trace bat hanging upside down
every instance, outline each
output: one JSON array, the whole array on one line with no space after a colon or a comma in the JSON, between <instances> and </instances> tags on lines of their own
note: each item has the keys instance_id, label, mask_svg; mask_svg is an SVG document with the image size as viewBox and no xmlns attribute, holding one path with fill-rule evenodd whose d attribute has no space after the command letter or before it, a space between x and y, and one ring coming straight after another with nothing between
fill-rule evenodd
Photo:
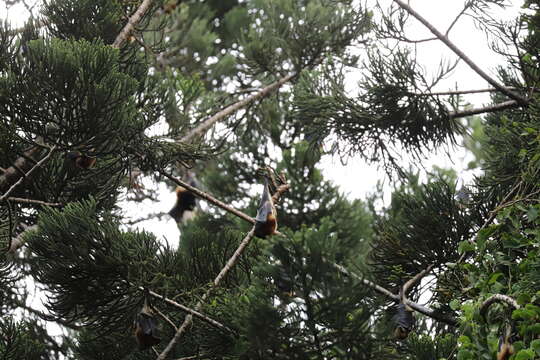
<instances>
[{"instance_id":1,"label":"bat hanging upside down","mask_svg":"<svg viewBox=\"0 0 540 360\"><path fill-rule=\"evenodd\" d=\"M66 154L66 158L74 163L76 167L83 169L87 169L91 168L95 165L96 161L96 158L85 155L78 151L71 151L67 153Z\"/></svg>"},{"instance_id":2,"label":"bat hanging upside down","mask_svg":"<svg viewBox=\"0 0 540 360\"><path fill-rule=\"evenodd\" d=\"M514 347L511 340L512 334L512 328L510 325L506 325L505 329L504 334L499 337L498 349L497 356L497 360L509 360L510 356L514 354Z\"/></svg>"},{"instance_id":3,"label":"bat hanging upside down","mask_svg":"<svg viewBox=\"0 0 540 360\"><path fill-rule=\"evenodd\" d=\"M403 303L398 304L397 312L393 318L395 324L394 337L400 340L404 340L412 330L414 323L414 317L412 311Z\"/></svg>"},{"instance_id":4,"label":"bat hanging upside down","mask_svg":"<svg viewBox=\"0 0 540 360\"><path fill-rule=\"evenodd\" d=\"M134 322L134 334L138 344L140 350L144 350L149 348L158 344L161 340L157 335L157 322L154 316L153 312L149 306L145 302L145 304L139 313L138 313Z\"/></svg>"},{"instance_id":5,"label":"bat hanging upside down","mask_svg":"<svg viewBox=\"0 0 540 360\"><path fill-rule=\"evenodd\" d=\"M255 220L255 236L262 238L275 233L277 229L277 225L276 210L271 197L268 184L268 180L265 180L264 188Z\"/></svg>"},{"instance_id":6,"label":"bat hanging upside down","mask_svg":"<svg viewBox=\"0 0 540 360\"><path fill-rule=\"evenodd\" d=\"M173 208L169 211L169 215L174 218L177 223L184 224L188 221L194 218L197 208L197 200L194 194L180 185L176 189L177 200ZM197 187L198 183L193 179L189 183L192 187Z\"/></svg>"}]
</instances>

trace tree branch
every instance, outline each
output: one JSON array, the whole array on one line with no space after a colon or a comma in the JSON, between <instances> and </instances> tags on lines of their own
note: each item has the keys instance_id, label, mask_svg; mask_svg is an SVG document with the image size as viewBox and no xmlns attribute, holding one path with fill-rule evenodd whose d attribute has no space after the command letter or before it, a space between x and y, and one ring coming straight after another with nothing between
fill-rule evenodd
<instances>
[{"instance_id":1,"label":"tree branch","mask_svg":"<svg viewBox=\"0 0 540 360\"><path fill-rule=\"evenodd\" d=\"M490 306L496 302L500 302L505 303L515 309L519 309L519 306L517 302L511 297L506 295L500 294L495 294L490 297L484 301L480 307L480 313L485 320L486 316Z\"/></svg>"},{"instance_id":2,"label":"tree branch","mask_svg":"<svg viewBox=\"0 0 540 360\"><path fill-rule=\"evenodd\" d=\"M149 290L148 294L165 302L179 309L192 315L219 329L230 333L235 334L235 331L215 320L195 310L178 303L157 293L153 291ZM174 324L171 325L178 331ZM144 290L144 287L139 289Z\"/></svg>"},{"instance_id":3,"label":"tree branch","mask_svg":"<svg viewBox=\"0 0 540 360\"><path fill-rule=\"evenodd\" d=\"M508 101L480 108L474 108L466 110L458 111L452 111L448 113L450 119L460 118L479 114L495 112L513 108L520 106L518 102L513 100Z\"/></svg>"},{"instance_id":4,"label":"tree branch","mask_svg":"<svg viewBox=\"0 0 540 360\"><path fill-rule=\"evenodd\" d=\"M347 276L355 279L379 293L397 302L401 301L399 294L393 294L388 290L380 286L349 271L341 265L329 262L329 264L338 270L338 271ZM453 326L457 326L457 320L452 317L448 317L442 314L435 312L437 311L406 299L406 305L418 312L436 320L447 324ZM423 272L427 272L427 269L423 271ZM419 276L417 275L413 280Z\"/></svg>"},{"instance_id":5,"label":"tree branch","mask_svg":"<svg viewBox=\"0 0 540 360\"><path fill-rule=\"evenodd\" d=\"M200 190L162 170L158 170L158 172L172 181L176 184L183 187L197 196L202 199L228 212L233 214L242 219L253 224L255 223L255 219L240 211L228 205L217 199L211 195Z\"/></svg>"},{"instance_id":6,"label":"tree branch","mask_svg":"<svg viewBox=\"0 0 540 360\"><path fill-rule=\"evenodd\" d=\"M465 62L479 75L495 88L521 105L524 106L528 105L528 100L520 95L498 83L495 79L492 78L478 66L466 55L449 40L449 38L440 32L424 18L409 6L400 0L394 0L397 4L424 25L459 57Z\"/></svg>"},{"instance_id":7,"label":"tree branch","mask_svg":"<svg viewBox=\"0 0 540 360\"><path fill-rule=\"evenodd\" d=\"M122 44L126 41L130 34L141 19L148 10L153 0L144 0L141 4L137 10L128 20L128 22L117 36L112 46L115 48L120 48Z\"/></svg>"},{"instance_id":8,"label":"tree branch","mask_svg":"<svg viewBox=\"0 0 540 360\"><path fill-rule=\"evenodd\" d=\"M36 161L33 163L26 158L32 158L41 154L42 147L36 145L24 152L24 156L22 156L15 160L15 161L11 167L4 169L3 173L0 177L0 189L6 188L13 183L19 179L21 175L18 169L22 169L24 171L30 170L32 166L35 165Z\"/></svg>"},{"instance_id":9,"label":"tree branch","mask_svg":"<svg viewBox=\"0 0 540 360\"><path fill-rule=\"evenodd\" d=\"M52 203L39 200L30 199L13 197L9 197L7 200L14 202L21 203L37 204L39 205L55 207L62 206L64 205L60 203Z\"/></svg>"},{"instance_id":10,"label":"tree branch","mask_svg":"<svg viewBox=\"0 0 540 360\"><path fill-rule=\"evenodd\" d=\"M0 203L4 201L9 195L19 184L23 182L24 179L48 160L56 148L56 146L53 146L49 151L47 155L34 165L29 171L24 174L24 176L21 176L18 181L13 184L0 198Z\"/></svg>"},{"instance_id":11,"label":"tree branch","mask_svg":"<svg viewBox=\"0 0 540 360\"><path fill-rule=\"evenodd\" d=\"M28 225L23 224L21 225L26 228L25 229L13 239L10 239L10 243L8 245L8 249L7 251L12 254L16 254L15 253L19 248L23 246L24 242L24 234L31 231L38 229L38 225L26 226Z\"/></svg>"},{"instance_id":12,"label":"tree branch","mask_svg":"<svg viewBox=\"0 0 540 360\"><path fill-rule=\"evenodd\" d=\"M294 73L288 75L265 87L256 93L247 97L246 98L228 106L204 121L181 138L180 141L187 142L199 135L203 134L214 124L219 121L258 99L266 97L272 92L280 88L284 84L294 78L298 74Z\"/></svg>"}]
</instances>

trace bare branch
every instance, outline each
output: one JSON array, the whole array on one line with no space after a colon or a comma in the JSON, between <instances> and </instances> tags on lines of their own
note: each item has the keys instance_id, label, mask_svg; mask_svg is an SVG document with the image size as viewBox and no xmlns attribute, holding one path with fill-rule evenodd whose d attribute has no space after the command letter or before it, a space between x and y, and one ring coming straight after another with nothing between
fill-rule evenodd
<instances>
[{"instance_id":1,"label":"bare branch","mask_svg":"<svg viewBox=\"0 0 540 360\"><path fill-rule=\"evenodd\" d=\"M359 281L363 284L371 288L377 292L397 302L401 300L399 294L393 294L388 290L380 286L349 271L342 266L334 263L328 263L331 265L344 275L351 277ZM408 306L414 310L429 317L452 326L457 326L457 321L455 318L449 317L439 313L435 310L424 306L406 299L405 301Z\"/></svg>"},{"instance_id":2,"label":"bare branch","mask_svg":"<svg viewBox=\"0 0 540 360\"><path fill-rule=\"evenodd\" d=\"M235 331L215 320L195 310L178 303L159 294L153 291L149 290L148 294L178 308L179 309L192 315L219 329L230 333L235 334ZM178 328L172 323L173 328L178 332ZM144 290L144 287L139 289Z\"/></svg>"},{"instance_id":3,"label":"bare branch","mask_svg":"<svg viewBox=\"0 0 540 360\"><path fill-rule=\"evenodd\" d=\"M448 39L449 38L440 32L424 18L409 6L400 0L394 0L399 6L413 16L425 26L457 55L464 61L479 75L495 88L521 105L524 106L528 105L528 100L520 95L500 84L486 73Z\"/></svg>"},{"instance_id":4,"label":"bare branch","mask_svg":"<svg viewBox=\"0 0 540 360\"><path fill-rule=\"evenodd\" d=\"M474 108L466 110L458 111L453 111L448 113L450 119L460 118L479 114L495 112L517 107L520 106L518 102L513 100L508 101L480 108Z\"/></svg>"},{"instance_id":5,"label":"bare branch","mask_svg":"<svg viewBox=\"0 0 540 360\"><path fill-rule=\"evenodd\" d=\"M115 48L120 48L122 44L126 41L130 34L141 19L148 10L153 0L144 0L139 7L135 13L129 18L128 22L117 36L112 46Z\"/></svg>"},{"instance_id":6,"label":"bare branch","mask_svg":"<svg viewBox=\"0 0 540 360\"><path fill-rule=\"evenodd\" d=\"M204 121L179 140L183 142L187 142L191 140L195 137L204 133L217 122L230 115L242 108L258 99L266 97L272 92L280 88L284 84L294 78L298 74L294 73L288 75L265 87L256 93L247 97L246 98L228 106Z\"/></svg>"},{"instance_id":7,"label":"bare branch","mask_svg":"<svg viewBox=\"0 0 540 360\"><path fill-rule=\"evenodd\" d=\"M19 203L24 203L35 204L54 207L63 206L63 204L59 203L52 203L39 200L30 199L14 197L9 197L7 200Z\"/></svg>"},{"instance_id":8,"label":"bare branch","mask_svg":"<svg viewBox=\"0 0 540 360\"><path fill-rule=\"evenodd\" d=\"M408 281L403 285L403 291L404 295L406 295L410 287L414 285L415 283L419 281L431 271L434 266L433 264L428 266L429 267L425 269L420 272Z\"/></svg>"},{"instance_id":9,"label":"bare branch","mask_svg":"<svg viewBox=\"0 0 540 360\"><path fill-rule=\"evenodd\" d=\"M0 177L0 189L6 188L20 178L21 175L19 169L21 169L25 171L30 169L36 163L35 159L33 162L27 160L27 158L32 158L41 154L42 147L36 145L31 148L24 153L24 155L15 160L12 166L8 168L3 170L3 173Z\"/></svg>"},{"instance_id":10,"label":"bare branch","mask_svg":"<svg viewBox=\"0 0 540 360\"><path fill-rule=\"evenodd\" d=\"M56 148L56 146L53 146L49 151L49 153L42 159L31 168L25 175L20 177L18 181L13 184L0 198L0 203L4 201L15 188L28 176L48 160Z\"/></svg>"},{"instance_id":11,"label":"bare branch","mask_svg":"<svg viewBox=\"0 0 540 360\"><path fill-rule=\"evenodd\" d=\"M178 329L172 320L171 320L156 307L155 306L151 306L153 311L154 311L163 319L176 331L178 331Z\"/></svg>"},{"instance_id":12,"label":"bare branch","mask_svg":"<svg viewBox=\"0 0 540 360\"><path fill-rule=\"evenodd\" d=\"M470 6L471 3L470 2L466 2L463 8L454 19L447 29L445 33L445 36L448 36L451 30L455 25L457 22L465 12Z\"/></svg>"},{"instance_id":13,"label":"bare branch","mask_svg":"<svg viewBox=\"0 0 540 360\"><path fill-rule=\"evenodd\" d=\"M255 219L236 209L228 205L217 199L211 195L202 191L179 179L162 170L158 169L159 173L166 177L172 181L176 184L183 187L197 196L202 199L207 201L212 204L237 216L244 220L249 222L253 224L255 223Z\"/></svg>"}]
</instances>

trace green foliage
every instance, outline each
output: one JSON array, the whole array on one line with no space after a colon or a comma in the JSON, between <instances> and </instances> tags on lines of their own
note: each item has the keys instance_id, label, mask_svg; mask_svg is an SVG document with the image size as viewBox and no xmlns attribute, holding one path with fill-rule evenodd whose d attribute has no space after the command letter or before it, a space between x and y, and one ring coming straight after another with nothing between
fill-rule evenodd
<instances>
[{"instance_id":1,"label":"green foliage","mask_svg":"<svg viewBox=\"0 0 540 360\"><path fill-rule=\"evenodd\" d=\"M415 84L421 76L414 67L414 61L410 59L410 54L397 52L396 59L390 59L378 53L369 64L371 71L359 84L361 94L357 97L351 97L345 90L344 82L346 74L327 71L322 74L316 72L304 73L295 89L294 116L304 127L312 142L321 143L333 135L336 139L333 147L346 154L359 154L369 162L382 162L387 169L399 169L400 151L404 149L415 158L419 158L424 153L446 142L454 143L454 134L461 132L461 126L458 120L449 119L446 108L439 100L411 92L420 86ZM402 79L403 75L411 78Z\"/></svg>"},{"instance_id":2,"label":"green foliage","mask_svg":"<svg viewBox=\"0 0 540 360\"><path fill-rule=\"evenodd\" d=\"M22 322L17 323L9 319L2 319L0 322L0 331L2 335L0 338L0 356L5 359L21 359L36 360L47 359L48 357L45 345L41 343L32 337L32 332L29 324Z\"/></svg>"},{"instance_id":3,"label":"green foliage","mask_svg":"<svg viewBox=\"0 0 540 360\"><path fill-rule=\"evenodd\" d=\"M156 253L160 250L160 246L152 235L144 233L121 232L118 228L118 222L109 214L97 211L95 201L90 200L77 203L71 203L62 211L49 209L42 212L38 222L38 230L27 234L28 245L34 257L30 267L35 276L52 294L46 306L61 318L71 323L80 323L85 326L98 327L103 333L119 327L128 328L141 301L137 294L139 286L145 286L159 281L161 272L159 258Z\"/></svg>"},{"instance_id":4,"label":"green foliage","mask_svg":"<svg viewBox=\"0 0 540 360\"><path fill-rule=\"evenodd\" d=\"M330 56L341 56L348 45L368 30L370 18L367 14L351 5L349 1L337 1L319 0L291 2L286 0L266 1L255 0L248 3L249 11L259 26L252 26L243 39L242 44L245 48L245 63L256 70L272 73L279 73L286 67L297 72L303 68L321 61L326 54Z\"/></svg>"}]
</instances>

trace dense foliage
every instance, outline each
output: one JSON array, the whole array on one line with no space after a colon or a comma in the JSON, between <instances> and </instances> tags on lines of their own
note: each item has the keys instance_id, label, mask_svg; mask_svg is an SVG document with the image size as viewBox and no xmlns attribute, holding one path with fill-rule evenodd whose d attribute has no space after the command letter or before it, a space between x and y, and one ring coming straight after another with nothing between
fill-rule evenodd
<instances>
[{"instance_id":1,"label":"dense foliage","mask_svg":"<svg viewBox=\"0 0 540 360\"><path fill-rule=\"evenodd\" d=\"M540 109L537 105L540 2L527 0L514 23L502 23L486 11L507 5L501 0L466 0L460 16L473 16L479 28L498 38L492 49L507 57L492 80L492 105L479 109L463 108L459 94L433 93L435 85L454 68L443 64L434 78L429 80L406 33L407 25L417 17L402 1L392 1L389 9L345 0L184 0L134 1L46 0L31 9L31 17L21 30L2 22L0 29L0 353L5 359L496 359L532 359L540 357L539 151ZM166 183L171 193L189 177L201 191L193 220L179 223L179 246L169 245L124 216L121 208L143 201L155 201L158 184ZM381 168L380 177L392 179L390 202L383 203L383 189L363 200L351 200L323 176L322 159L357 155ZM475 157L469 164L478 174L473 184L459 188L455 170L436 168L424 177L403 160L407 157L419 163L434 150L461 142ZM264 238L253 237L252 228L265 175L276 195L278 233ZM133 335L134 319L150 306L161 342L150 349ZM416 319L401 340L393 336L401 309L406 297ZM352 93L347 78L352 71L363 75ZM501 357L500 338L513 350ZM155 222L165 221L159 214L149 214ZM32 300L35 295L43 299L44 308Z\"/></svg>"}]
</instances>

